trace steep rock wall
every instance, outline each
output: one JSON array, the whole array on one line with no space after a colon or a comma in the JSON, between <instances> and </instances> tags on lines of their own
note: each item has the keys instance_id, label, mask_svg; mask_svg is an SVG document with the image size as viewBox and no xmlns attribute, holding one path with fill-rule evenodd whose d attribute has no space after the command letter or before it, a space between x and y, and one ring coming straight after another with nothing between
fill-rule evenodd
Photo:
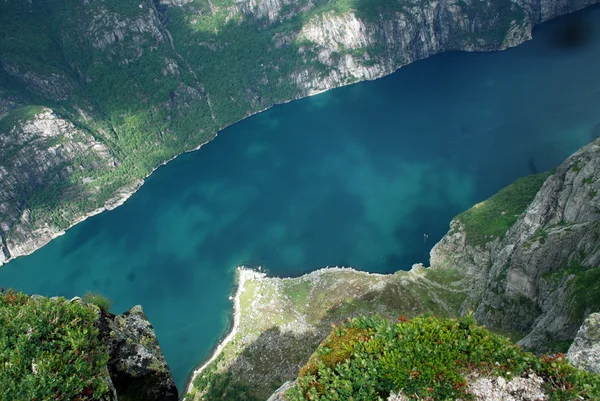
<instances>
[{"instance_id":1,"label":"steep rock wall","mask_svg":"<svg viewBox=\"0 0 600 401\"><path fill-rule=\"evenodd\" d=\"M473 308L477 319L491 328L527 335L519 342L528 348L542 351L573 339L585 316L598 307L586 295L586 287L595 285L594 277L600 265L600 158L600 140L597 139L571 156L549 177L525 212L502 239L496 239L484 245L472 246L461 222L457 220L452 221L452 230L431 250L431 267L436 268L459 268L465 276L465 285L471 289L471 296L462 309Z\"/></svg>"}]
</instances>

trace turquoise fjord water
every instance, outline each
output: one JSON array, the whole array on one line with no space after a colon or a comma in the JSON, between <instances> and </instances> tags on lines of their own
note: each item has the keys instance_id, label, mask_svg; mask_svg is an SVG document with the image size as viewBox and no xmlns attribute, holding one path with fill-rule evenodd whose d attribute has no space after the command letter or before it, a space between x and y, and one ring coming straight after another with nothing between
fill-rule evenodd
<instances>
[{"instance_id":1,"label":"turquoise fjord water","mask_svg":"<svg viewBox=\"0 0 600 401\"><path fill-rule=\"evenodd\" d=\"M348 265L374 272L393 272L427 260L430 247L443 236L453 215L486 198L521 175L553 168L571 153L600 133L600 8L596 8L545 25L536 31L534 40L510 51L482 54L448 53L413 64L388 77L377 81L357 84L277 107L224 130L218 138L194 153L184 155L153 174L137 194L116 210L88 219L31 256L19 258L0 270L0 286L47 295L77 296L89 290L102 292L114 300L113 311L121 311L140 303L155 326L160 342L180 388L194 366L207 357L228 326L236 265L265 266L273 275L298 275L326 265ZM430 235L427 243L423 243L423 233Z\"/></svg>"}]
</instances>

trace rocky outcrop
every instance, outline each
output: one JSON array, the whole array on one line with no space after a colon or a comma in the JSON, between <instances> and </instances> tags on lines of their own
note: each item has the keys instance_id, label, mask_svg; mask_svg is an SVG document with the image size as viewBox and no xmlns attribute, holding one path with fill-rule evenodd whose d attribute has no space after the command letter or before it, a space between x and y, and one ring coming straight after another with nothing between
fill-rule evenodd
<instances>
[{"instance_id":1,"label":"rocky outcrop","mask_svg":"<svg viewBox=\"0 0 600 401\"><path fill-rule=\"evenodd\" d=\"M0 64L7 73L24 83L29 90L37 95L56 101L67 100L72 93L76 85L65 75L57 73L44 73L34 72L23 68L16 63L11 62L8 57L3 57Z\"/></svg>"},{"instance_id":2,"label":"rocky outcrop","mask_svg":"<svg viewBox=\"0 0 600 401\"><path fill-rule=\"evenodd\" d=\"M107 49L114 53L125 50L129 57L124 59L125 63L133 62L143 56L145 51L152 51L158 43L165 39L160 29L160 23L154 10L145 2L141 2L138 7L143 11L132 18L110 10L108 7L99 7L95 5L85 9L89 14L89 24L85 33L92 46L98 49Z\"/></svg>"},{"instance_id":3,"label":"rocky outcrop","mask_svg":"<svg viewBox=\"0 0 600 401\"><path fill-rule=\"evenodd\" d=\"M7 398L4 391L0 399L24 400L27 392L15 397L15 389L32 386L20 386L18 381L38 383L39 387L52 380L56 394L52 399L63 399L105 401L178 401L178 392L153 328L139 305L122 314L116 315L106 311L106 300L93 293L90 298L76 297L70 300L59 297L47 298L36 294L29 296L0 289L2 318L6 318L12 307L17 321L23 316L30 316L21 322L27 330L4 331L1 341L10 344L26 342L32 344L24 358L31 361L31 371L8 372L3 378L5 384L8 379L18 384L6 390L14 397ZM81 362L78 370L56 369L75 362ZM68 372L79 372L84 382L73 379ZM93 384L98 379L105 383L108 387L104 390ZM48 357L48 350L56 352L52 359ZM98 395L94 393L91 388L98 389ZM15 299L19 308L14 310Z\"/></svg>"},{"instance_id":4,"label":"rocky outcrop","mask_svg":"<svg viewBox=\"0 0 600 401\"><path fill-rule=\"evenodd\" d=\"M121 315L114 315L103 311L99 320L100 336L107 346L110 357L107 367L119 401L178 401L178 391L166 361L160 349L153 327L143 312L142 308L138 305Z\"/></svg>"},{"instance_id":5,"label":"rocky outcrop","mask_svg":"<svg viewBox=\"0 0 600 401\"><path fill-rule=\"evenodd\" d=\"M474 374L467 377L467 392L472 396L474 401L548 401L550 397L544 392L544 388L547 384L544 379L534 373L525 377L518 377L507 380L501 376L491 377L485 374ZM414 398L404 395L401 390L398 394L393 393L388 397L387 401L409 401Z\"/></svg>"},{"instance_id":6,"label":"rocky outcrop","mask_svg":"<svg viewBox=\"0 0 600 401\"><path fill-rule=\"evenodd\" d=\"M595 296L598 279L597 271L600 254L600 205L598 201L600 169L600 138L572 155L553 172L521 180L501 192L503 203L512 196L521 196L527 186L525 200L504 232L493 237L485 236L486 242L475 243L461 215L452 221L450 231L431 251L431 266L414 265L410 271L400 271L390 275L370 274L345 268L325 268L297 278L270 278L244 269L240 269L240 286L236 295L235 324L234 329L210 360L194 374L187 397L194 400L204 400L206 394L241 389L252 399L279 400L319 342L330 332L331 325L353 316L375 314L392 319L404 319L426 312L441 316L458 316L473 308L476 319L494 330L522 339L521 344L536 351L553 350L571 342L584 317L600 308ZM538 399L542 382L534 377L527 377L508 383L500 378L471 377L472 393L481 399ZM505 216L506 212L495 203L483 224L495 223L489 219ZM472 211L486 206L493 198L474 206ZM239 303L241 293L246 301Z\"/></svg>"},{"instance_id":7,"label":"rocky outcrop","mask_svg":"<svg viewBox=\"0 0 600 401\"><path fill-rule=\"evenodd\" d=\"M287 381L270 396L267 401L286 401L284 395L286 391L293 387L296 383L295 381Z\"/></svg>"},{"instance_id":8,"label":"rocky outcrop","mask_svg":"<svg viewBox=\"0 0 600 401\"><path fill-rule=\"evenodd\" d=\"M0 134L0 221L0 264L14 257L28 254L42 246L69 226L72 222L82 218L84 212L59 204L64 198L85 200L92 200L101 188L94 186L94 175L98 170L115 168L119 163L112 155L108 147L84 131L74 126L72 122L57 115L50 109L42 107L25 107L15 111L2 122L11 127ZM47 208L39 209L40 204L55 204L54 211Z\"/></svg>"},{"instance_id":9,"label":"rocky outcrop","mask_svg":"<svg viewBox=\"0 0 600 401\"><path fill-rule=\"evenodd\" d=\"M465 276L465 286L470 289L472 296L463 304L463 309L474 308L477 320L493 329L526 334L519 344L531 349L544 350L556 343L567 342L573 339L585 315L590 313L591 306L582 292L586 284L586 276L600 266L600 140L596 140L567 159L546 181L524 213L502 239L496 239L483 246L470 244L461 222L457 220L452 222L452 230L431 250L431 267L436 268L457 267Z\"/></svg>"},{"instance_id":10,"label":"rocky outcrop","mask_svg":"<svg viewBox=\"0 0 600 401\"><path fill-rule=\"evenodd\" d=\"M579 368L595 373L600 374L600 313L594 313L589 316L579 330L567 354L567 358L571 364Z\"/></svg>"}]
</instances>

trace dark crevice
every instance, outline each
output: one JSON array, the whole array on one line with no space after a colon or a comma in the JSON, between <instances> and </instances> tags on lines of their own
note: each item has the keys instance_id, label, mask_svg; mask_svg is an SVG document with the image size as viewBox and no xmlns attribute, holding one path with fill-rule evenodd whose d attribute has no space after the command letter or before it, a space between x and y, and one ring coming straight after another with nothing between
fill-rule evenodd
<instances>
[{"instance_id":1,"label":"dark crevice","mask_svg":"<svg viewBox=\"0 0 600 401\"><path fill-rule=\"evenodd\" d=\"M2 241L2 252L4 256L7 260L11 258L12 256L10 253L6 240L5 236L4 235L0 236L0 237Z\"/></svg>"}]
</instances>

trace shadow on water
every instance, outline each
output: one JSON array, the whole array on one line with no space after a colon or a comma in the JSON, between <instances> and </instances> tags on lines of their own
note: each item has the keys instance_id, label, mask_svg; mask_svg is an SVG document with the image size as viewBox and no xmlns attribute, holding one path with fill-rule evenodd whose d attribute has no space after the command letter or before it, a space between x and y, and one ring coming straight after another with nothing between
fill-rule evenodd
<instances>
[{"instance_id":1,"label":"shadow on water","mask_svg":"<svg viewBox=\"0 0 600 401\"><path fill-rule=\"evenodd\" d=\"M138 250L144 243L146 237L135 234L140 232L150 233L156 231L156 217L160 215L158 208L147 207L135 208L131 205L134 203L129 200L129 203L107 213L106 212L99 216L94 216L82 224L80 224L69 231L69 235L65 237L60 248L60 254L62 258L66 258L78 251L92 244L96 241L101 241L104 243L111 243L113 248L118 244L123 244L128 252L132 253ZM119 222L127 222L127 224L119 224Z\"/></svg>"},{"instance_id":2,"label":"shadow on water","mask_svg":"<svg viewBox=\"0 0 600 401\"><path fill-rule=\"evenodd\" d=\"M549 43L559 50L567 50L576 49L587 46L592 42L595 28L589 22L582 18L573 17L569 22L558 28L556 30L550 37Z\"/></svg>"},{"instance_id":3,"label":"shadow on water","mask_svg":"<svg viewBox=\"0 0 600 401\"><path fill-rule=\"evenodd\" d=\"M534 156L530 156L527 160L527 166L530 173L531 174L535 174L539 173L539 169L537 167Z\"/></svg>"},{"instance_id":4,"label":"shadow on water","mask_svg":"<svg viewBox=\"0 0 600 401\"><path fill-rule=\"evenodd\" d=\"M195 280L194 279L196 266L188 260L180 260L177 254L171 253L166 253L158 251L147 256L147 262L132 268L132 271L142 272L150 278L150 279L136 285L143 286L143 290L147 292L147 297L153 297L166 298L175 296L179 293L189 294L193 292Z\"/></svg>"},{"instance_id":5,"label":"shadow on water","mask_svg":"<svg viewBox=\"0 0 600 401\"><path fill-rule=\"evenodd\" d=\"M600 122L599 122L592 128L591 133L591 140L595 140L596 138L600 137Z\"/></svg>"},{"instance_id":6,"label":"shadow on water","mask_svg":"<svg viewBox=\"0 0 600 401\"><path fill-rule=\"evenodd\" d=\"M549 34L545 38L545 44L549 50L557 52L572 52L582 50L591 46L600 34L600 30L598 26L587 17L591 11L600 9L600 5L596 4L571 14L556 18L541 25L534 28L533 32L534 40L537 36L537 33L542 29L548 30Z\"/></svg>"}]
</instances>

